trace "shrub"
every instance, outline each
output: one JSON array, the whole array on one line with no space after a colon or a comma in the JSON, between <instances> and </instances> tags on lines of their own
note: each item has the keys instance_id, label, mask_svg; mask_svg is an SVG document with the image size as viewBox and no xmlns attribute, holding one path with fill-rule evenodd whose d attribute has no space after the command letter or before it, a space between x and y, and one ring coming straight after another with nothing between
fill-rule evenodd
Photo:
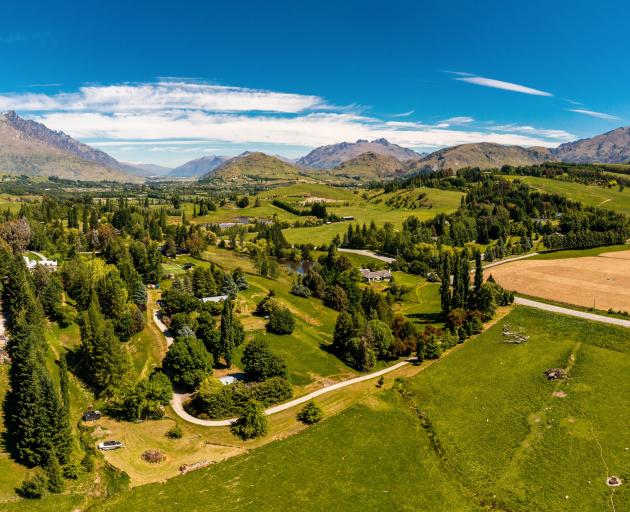
<instances>
[{"instance_id":1,"label":"shrub","mask_svg":"<svg viewBox=\"0 0 630 512\"><path fill-rule=\"evenodd\" d=\"M301 297L308 298L311 296L311 291L308 287L301 283L297 282L292 286L292 287L290 291L291 294Z\"/></svg>"},{"instance_id":2,"label":"shrub","mask_svg":"<svg viewBox=\"0 0 630 512\"><path fill-rule=\"evenodd\" d=\"M242 414L236 422L232 425L231 429L234 434L244 440L257 438L267 434L267 420L262 405L254 400L247 401L247 403Z\"/></svg>"},{"instance_id":3,"label":"shrub","mask_svg":"<svg viewBox=\"0 0 630 512\"><path fill-rule=\"evenodd\" d=\"M68 464L63 468L63 475L65 479L72 480L76 480L80 475L82 471L81 465L74 463Z\"/></svg>"},{"instance_id":4,"label":"shrub","mask_svg":"<svg viewBox=\"0 0 630 512\"><path fill-rule=\"evenodd\" d=\"M290 334L292 333L295 327L295 319L290 310L282 306L277 306L271 310L270 317L268 325L268 329L272 332L279 335Z\"/></svg>"},{"instance_id":5,"label":"shrub","mask_svg":"<svg viewBox=\"0 0 630 512\"><path fill-rule=\"evenodd\" d=\"M42 473L38 472L32 477L26 479L22 482L21 486L16 489L17 493L21 496L28 499L40 499L46 494L48 487L48 482L46 477Z\"/></svg>"},{"instance_id":6,"label":"shrub","mask_svg":"<svg viewBox=\"0 0 630 512\"><path fill-rule=\"evenodd\" d=\"M298 420L306 424L313 424L319 422L323 417L323 411L321 407L312 400L309 400L302 409L297 416Z\"/></svg>"},{"instance_id":7,"label":"shrub","mask_svg":"<svg viewBox=\"0 0 630 512\"><path fill-rule=\"evenodd\" d=\"M182 438L184 434L183 430L179 424L177 424L172 427L166 432L166 436L171 439L180 439Z\"/></svg>"}]
</instances>

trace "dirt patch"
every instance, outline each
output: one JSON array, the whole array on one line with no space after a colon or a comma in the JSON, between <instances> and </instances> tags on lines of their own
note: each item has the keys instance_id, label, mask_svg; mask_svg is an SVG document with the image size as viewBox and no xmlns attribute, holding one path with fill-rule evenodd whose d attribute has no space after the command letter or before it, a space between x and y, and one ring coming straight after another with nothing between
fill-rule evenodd
<instances>
[{"instance_id":1,"label":"dirt patch","mask_svg":"<svg viewBox=\"0 0 630 512\"><path fill-rule=\"evenodd\" d=\"M562 391L554 391L552 394L553 397L561 398L565 398L567 395L568 394Z\"/></svg>"},{"instance_id":2,"label":"dirt patch","mask_svg":"<svg viewBox=\"0 0 630 512\"><path fill-rule=\"evenodd\" d=\"M496 281L506 288L522 293L560 302L605 310L611 308L615 310L630 311L630 250L610 253L604 253L600 256L551 260L520 260L493 268L491 273Z\"/></svg>"}]
</instances>

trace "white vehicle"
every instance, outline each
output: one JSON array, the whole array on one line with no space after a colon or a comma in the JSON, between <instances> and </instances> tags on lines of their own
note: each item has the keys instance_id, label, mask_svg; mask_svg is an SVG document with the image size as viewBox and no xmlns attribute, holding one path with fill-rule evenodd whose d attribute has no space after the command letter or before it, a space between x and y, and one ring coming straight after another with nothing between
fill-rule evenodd
<instances>
[{"instance_id":1,"label":"white vehicle","mask_svg":"<svg viewBox=\"0 0 630 512\"><path fill-rule=\"evenodd\" d=\"M122 442L113 440L109 440L111 441L105 441L98 444L98 448L101 450L105 451L109 450L113 450L121 448L124 446Z\"/></svg>"}]
</instances>

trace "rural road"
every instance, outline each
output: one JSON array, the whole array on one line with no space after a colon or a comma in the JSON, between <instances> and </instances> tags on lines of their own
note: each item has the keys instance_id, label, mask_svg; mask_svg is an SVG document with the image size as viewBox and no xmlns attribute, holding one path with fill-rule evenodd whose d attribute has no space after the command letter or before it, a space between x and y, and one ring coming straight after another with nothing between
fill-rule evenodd
<instances>
[{"instance_id":1,"label":"rural road","mask_svg":"<svg viewBox=\"0 0 630 512\"><path fill-rule=\"evenodd\" d=\"M519 297L515 297L514 304L526 306L551 312L580 318L597 322L630 328L630 320L627 320L601 315L575 310Z\"/></svg>"},{"instance_id":2,"label":"rural road","mask_svg":"<svg viewBox=\"0 0 630 512\"><path fill-rule=\"evenodd\" d=\"M306 402L317 397L336 390L368 380L373 379L402 367L412 362L415 358L397 363L390 367L368 374L357 377L324 387L308 394L270 408L265 410L265 415L272 415ZM216 427L229 426L235 422L237 418L222 420L205 420L197 418L187 413L183 407L183 401L189 396L185 394L174 394L173 398L170 404L173 409L178 416L188 422L198 425L210 427Z\"/></svg>"},{"instance_id":3,"label":"rural road","mask_svg":"<svg viewBox=\"0 0 630 512\"><path fill-rule=\"evenodd\" d=\"M351 249L341 248L336 249L340 252L350 253L370 257L387 263L391 263L395 261L395 258L380 255L374 252L369 250Z\"/></svg>"},{"instance_id":4,"label":"rural road","mask_svg":"<svg viewBox=\"0 0 630 512\"><path fill-rule=\"evenodd\" d=\"M538 252L532 252L534 253L530 253L523 255L511 258L506 259L485 265L483 267L484 270L490 268L500 265L532 257L539 254ZM470 272L474 273L474 270Z\"/></svg>"}]
</instances>

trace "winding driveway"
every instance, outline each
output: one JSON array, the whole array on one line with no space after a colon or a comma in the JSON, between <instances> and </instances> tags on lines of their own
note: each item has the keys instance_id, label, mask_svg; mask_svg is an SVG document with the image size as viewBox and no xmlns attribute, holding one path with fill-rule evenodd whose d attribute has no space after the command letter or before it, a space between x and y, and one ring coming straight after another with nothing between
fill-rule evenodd
<instances>
[{"instance_id":1,"label":"winding driveway","mask_svg":"<svg viewBox=\"0 0 630 512\"><path fill-rule=\"evenodd\" d=\"M385 262L389 264L395 261L395 258L390 257L386 256L380 255L370 250L340 248L339 248L338 247L337 251L342 252L360 255L369 257Z\"/></svg>"},{"instance_id":2,"label":"winding driveway","mask_svg":"<svg viewBox=\"0 0 630 512\"><path fill-rule=\"evenodd\" d=\"M416 358L411 358L381 370L326 386L310 393L287 402L268 408L265 412L266 415L271 415L288 409L330 392L365 381L376 378L398 369L413 362ZM191 415L184 410L183 403L189 398L189 394L183 393L174 393L170 404L173 410L179 417L188 422L198 425L210 427L222 427L229 426L235 422L238 418L234 418L223 420L206 420L197 418ZM161 321L161 314L155 308L151 315L155 324L166 339L167 347L173 343L173 338L167 335L168 329L165 324Z\"/></svg>"}]
</instances>

